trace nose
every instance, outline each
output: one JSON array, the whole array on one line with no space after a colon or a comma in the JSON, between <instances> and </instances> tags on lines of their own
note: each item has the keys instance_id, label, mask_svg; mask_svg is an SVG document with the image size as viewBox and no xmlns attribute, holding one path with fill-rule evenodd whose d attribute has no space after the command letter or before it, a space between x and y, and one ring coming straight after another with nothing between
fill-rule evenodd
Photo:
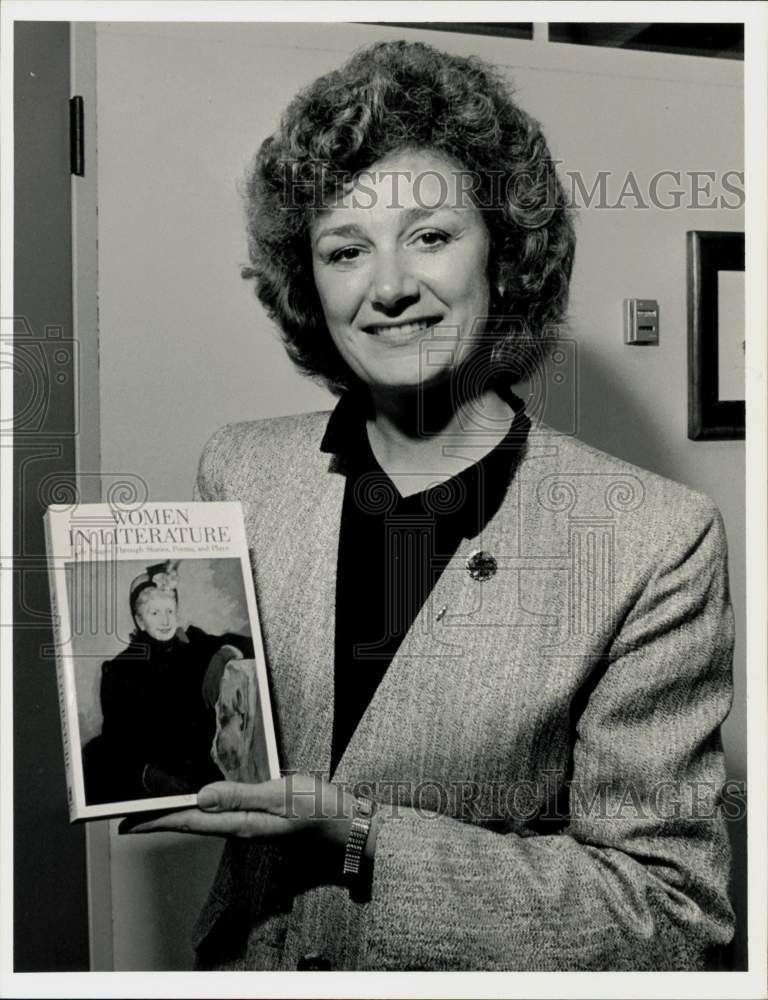
<instances>
[{"instance_id":1,"label":"nose","mask_svg":"<svg viewBox=\"0 0 768 1000\"><path fill-rule=\"evenodd\" d=\"M374 272L372 278L370 294L373 307L387 314L398 314L419 297L419 289L418 282L398 253L392 252L378 255Z\"/></svg>"}]
</instances>

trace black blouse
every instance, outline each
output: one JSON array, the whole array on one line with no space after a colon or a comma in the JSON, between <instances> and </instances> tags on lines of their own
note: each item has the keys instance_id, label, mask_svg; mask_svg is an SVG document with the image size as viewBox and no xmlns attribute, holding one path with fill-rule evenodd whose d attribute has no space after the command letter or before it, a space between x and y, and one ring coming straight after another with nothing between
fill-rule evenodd
<instances>
[{"instance_id":1,"label":"black blouse","mask_svg":"<svg viewBox=\"0 0 768 1000\"><path fill-rule=\"evenodd\" d=\"M341 457L346 474L338 553L336 599L334 709L331 763L332 775L404 636L464 537L475 537L499 506L515 470L531 425L521 399L510 392L499 392L516 413L506 436L477 462L442 483L403 498L372 454L366 429L367 399L349 392L341 398L329 421L320 449Z\"/></svg>"}]
</instances>

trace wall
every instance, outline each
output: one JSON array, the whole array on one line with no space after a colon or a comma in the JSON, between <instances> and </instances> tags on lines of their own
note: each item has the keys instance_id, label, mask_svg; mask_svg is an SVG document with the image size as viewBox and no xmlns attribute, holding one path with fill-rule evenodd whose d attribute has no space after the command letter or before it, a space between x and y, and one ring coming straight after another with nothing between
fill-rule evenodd
<instances>
[{"instance_id":1,"label":"wall","mask_svg":"<svg viewBox=\"0 0 768 1000\"><path fill-rule=\"evenodd\" d=\"M88 924L86 890L85 840L83 828L69 825L59 716L42 517L53 482L64 494L74 486L76 423L75 384L78 357L73 348L71 277L69 146L69 25L60 22L36 23L20 22L14 27L14 317L14 487L15 507L14 540L13 660L14 844L13 961L16 972L87 970L88 966Z\"/></svg>"},{"instance_id":2,"label":"wall","mask_svg":"<svg viewBox=\"0 0 768 1000\"><path fill-rule=\"evenodd\" d=\"M378 37L402 37L406 31L357 25L111 25L98 25L99 272L102 459L105 473L140 473L155 499L189 496L199 451L209 434L223 422L327 407L331 397L293 372L272 329L237 270L246 258L236 181L259 142L274 127L280 110L300 85L340 63L352 48ZM686 229L743 229L743 213L723 208L637 208L629 197L622 208L584 208L578 220L579 243L573 285L572 334L578 352L570 383L578 400L575 429L585 441L704 491L714 498L724 514L730 547L733 599L737 614L736 701L724 731L731 776L745 777L743 444L736 442L690 442L686 436ZM521 104L541 119L556 157L591 184L599 171L610 170L609 197L614 202L630 169L644 190L657 170L725 172L742 168L742 66L732 62L409 31L451 51L477 53L500 64L513 76ZM213 846L171 839L137 843L113 839L112 870L115 923L115 959L117 968L181 968L190 959L183 942L188 913L201 899L216 856ZM657 298L661 307L661 344L651 348L623 346L621 304L625 297ZM549 417L562 425L570 421L562 393L551 403ZM741 913L744 905L743 871L736 892Z\"/></svg>"}]
</instances>

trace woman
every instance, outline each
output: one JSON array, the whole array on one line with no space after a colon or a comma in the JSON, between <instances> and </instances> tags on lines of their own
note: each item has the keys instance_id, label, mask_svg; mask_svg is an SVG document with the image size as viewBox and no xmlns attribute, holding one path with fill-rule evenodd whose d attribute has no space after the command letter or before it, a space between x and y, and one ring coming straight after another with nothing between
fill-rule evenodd
<instances>
[{"instance_id":1,"label":"woman","mask_svg":"<svg viewBox=\"0 0 768 1000\"><path fill-rule=\"evenodd\" d=\"M510 388L536 365L564 316L575 239L565 200L540 129L512 100L501 78L480 61L448 55L417 43L394 42L369 47L298 95L256 158L247 189L251 276L294 361L342 395L335 411L227 426L209 442L200 464L199 497L244 501L286 777L261 785L216 784L201 791L197 808L139 826L229 836L220 870L195 934L200 969L703 969L733 934L727 891L729 855L717 798L724 774L719 727L730 706L731 624L722 522L708 499L532 422Z\"/></svg>"},{"instance_id":2,"label":"woman","mask_svg":"<svg viewBox=\"0 0 768 1000\"><path fill-rule=\"evenodd\" d=\"M153 565L131 583L129 602L135 629L128 647L102 666L100 693L103 732L85 746L83 756L87 804L128 801L142 798L196 793L206 783L222 778L210 755L216 728L215 706L218 684L228 660L254 655L251 639L230 633L218 637L192 625L181 629L178 618L178 561Z\"/></svg>"}]
</instances>

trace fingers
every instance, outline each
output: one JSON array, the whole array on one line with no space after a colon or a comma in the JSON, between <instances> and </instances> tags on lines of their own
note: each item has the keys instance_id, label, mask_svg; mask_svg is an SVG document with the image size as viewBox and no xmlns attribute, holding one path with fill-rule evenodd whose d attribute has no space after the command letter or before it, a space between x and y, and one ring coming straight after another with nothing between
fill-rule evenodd
<instances>
[{"instance_id":1,"label":"fingers","mask_svg":"<svg viewBox=\"0 0 768 1000\"><path fill-rule=\"evenodd\" d=\"M346 815L344 794L341 788L323 782L311 775L300 774L255 784L225 781L209 784L198 792L197 808L128 818L121 825L121 832L172 831L217 836L263 837L297 833L310 827L320 835L327 824L315 824L314 820L344 819Z\"/></svg>"},{"instance_id":2,"label":"fingers","mask_svg":"<svg viewBox=\"0 0 768 1000\"><path fill-rule=\"evenodd\" d=\"M145 816L128 826L124 822L120 827L120 832L133 833L174 832L207 836L252 838L257 837L271 837L285 834L290 826L290 822L270 814L259 812L231 812L207 813L197 809L188 809L147 821Z\"/></svg>"},{"instance_id":3,"label":"fingers","mask_svg":"<svg viewBox=\"0 0 768 1000\"><path fill-rule=\"evenodd\" d=\"M250 810L264 811L278 815L290 815L288 798L283 780L273 780L256 784L222 781L205 786L198 794L198 808L210 813L227 811Z\"/></svg>"},{"instance_id":4,"label":"fingers","mask_svg":"<svg viewBox=\"0 0 768 1000\"><path fill-rule=\"evenodd\" d=\"M302 823L317 819L343 818L346 814L344 789L339 786L329 784L310 774L292 774L282 778L255 784L236 782L216 782L204 787L198 794L198 808L207 812L235 810L256 810L266 812Z\"/></svg>"},{"instance_id":5,"label":"fingers","mask_svg":"<svg viewBox=\"0 0 768 1000\"><path fill-rule=\"evenodd\" d=\"M118 832L121 834L134 832L137 826L149 823L157 819L163 819L172 814L166 811L159 810L155 810L127 816L119 823Z\"/></svg>"},{"instance_id":6,"label":"fingers","mask_svg":"<svg viewBox=\"0 0 768 1000\"><path fill-rule=\"evenodd\" d=\"M154 814L142 814L138 816L128 817L122 821L119 827L119 833L138 833L158 831L176 831L191 832L190 824L195 825L193 814L199 810L186 809L160 815Z\"/></svg>"}]
</instances>

